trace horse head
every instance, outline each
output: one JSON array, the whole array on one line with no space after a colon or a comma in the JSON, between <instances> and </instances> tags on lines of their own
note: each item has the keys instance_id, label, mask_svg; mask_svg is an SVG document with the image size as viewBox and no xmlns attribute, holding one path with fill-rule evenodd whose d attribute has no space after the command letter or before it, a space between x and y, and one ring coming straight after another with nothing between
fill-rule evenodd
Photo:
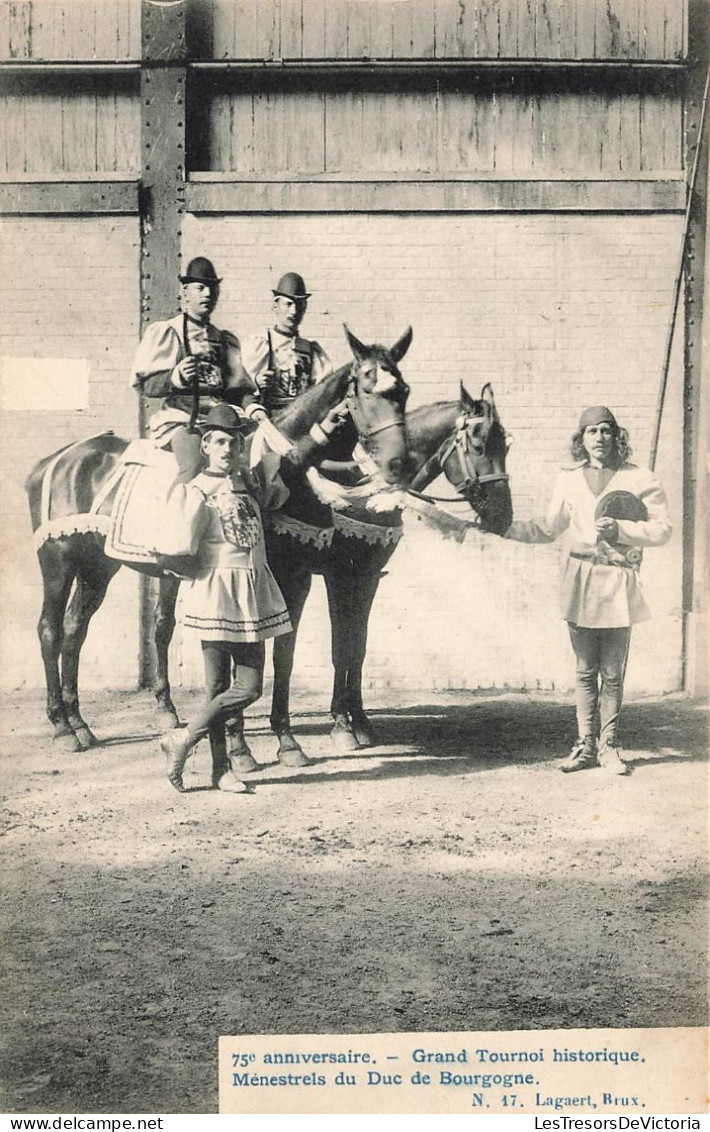
<instances>
[{"instance_id":1,"label":"horse head","mask_svg":"<svg viewBox=\"0 0 710 1132\"><path fill-rule=\"evenodd\" d=\"M419 469L408 490L419 496L423 489L443 472L460 497L467 501L476 513L483 530L499 534L505 533L512 520L512 506L508 478L505 468L508 442L496 408L491 384L484 385L480 399L473 399L461 383L459 401L439 403L414 410L409 419L410 443L419 460ZM424 499L433 502L453 502L423 494Z\"/></svg>"},{"instance_id":2,"label":"horse head","mask_svg":"<svg viewBox=\"0 0 710 1132\"><path fill-rule=\"evenodd\" d=\"M459 404L461 412L456 421L455 432L439 457L442 471L455 489L471 506L479 517L482 529L497 534L504 534L512 522L513 512L508 476L506 472L507 438L496 408L492 387L488 383L483 386L480 399L474 401L461 382Z\"/></svg>"},{"instance_id":3,"label":"horse head","mask_svg":"<svg viewBox=\"0 0 710 1132\"><path fill-rule=\"evenodd\" d=\"M388 484L401 484L410 465L405 416L409 388L398 367L398 363L408 350L412 340L412 328L408 328L392 347L388 348L378 344L364 345L344 326L345 333L354 358L350 372L350 383L347 401L349 410L357 429L361 445L376 462L383 477Z\"/></svg>"}]
</instances>

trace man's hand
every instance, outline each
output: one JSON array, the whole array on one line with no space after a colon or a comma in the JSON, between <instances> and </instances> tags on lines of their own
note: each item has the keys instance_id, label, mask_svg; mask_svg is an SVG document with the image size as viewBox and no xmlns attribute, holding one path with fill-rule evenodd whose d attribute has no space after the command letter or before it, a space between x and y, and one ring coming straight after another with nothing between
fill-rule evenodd
<instances>
[{"instance_id":1,"label":"man's hand","mask_svg":"<svg viewBox=\"0 0 710 1132\"><path fill-rule=\"evenodd\" d=\"M344 422L348 414L347 400L343 400L329 411L321 423L322 430L328 436L332 435Z\"/></svg>"},{"instance_id":2,"label":"man's hand","mask_svg":"<svg viewBox=\"0 0 710 1132\"><path fill-rule=\"evenodd\" d=\"M613 542L617 541L619 532L617 520L610 517L602 517L596 521L595 527L598 534L609 541Z\"/></svg>"},{"instance_id":3,"label":"man's hand","mask_svg":"<svg viewBox=\"0 0 710 1132\"><path fill-rule=\"evenodd\" d=\"M189 356L184 358L173 368L171 380L176 387L181 388L185 388L191 385L198 373L198 359L192 356Z\"/></svg>"}]
</instances>

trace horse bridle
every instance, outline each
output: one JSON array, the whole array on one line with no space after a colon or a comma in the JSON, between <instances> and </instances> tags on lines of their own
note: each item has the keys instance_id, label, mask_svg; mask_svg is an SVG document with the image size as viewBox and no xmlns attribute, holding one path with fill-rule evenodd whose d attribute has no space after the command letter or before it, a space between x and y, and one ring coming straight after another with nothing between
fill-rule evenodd
<instances>
[{"instance_id":1,"label":"horse bridle","mask_svg":"<svg viewBox=\"0 0 710 1132\"><path fill-rule=\"evenodd\" d=\"M416 475L408 491L413 495L428 502L459 502L463 499L468 500L475 507L483 502L482 486L494 482L508 482L509 476L504 472L496 472L480 475L469 460L469 448L468 425L474 418L463 413L457 418L455 433L447 437ZM428 483L444 470L445 465L455 451L463 477L458 482L450 481L454 490L458 493L457 497L441 497L422 493L416 489L417 483Z\"/></svg>"},{"instance_id":2,"label":"horse bridle","mask_svg":"<svg viewBox=\"0 0 710 1132\"><path fill-rule=\"evenodd\" d=\"M406 422L403 410L400 419L396 418L370 428L366 426L359 404L355 386L358 373L357 363L353 363L350 373L349 391L346 398L346 404L357 431L359 439L365 448L373 436L392 428L399 428L404 434L406 429Z\"/></svg>"}]
</instances>

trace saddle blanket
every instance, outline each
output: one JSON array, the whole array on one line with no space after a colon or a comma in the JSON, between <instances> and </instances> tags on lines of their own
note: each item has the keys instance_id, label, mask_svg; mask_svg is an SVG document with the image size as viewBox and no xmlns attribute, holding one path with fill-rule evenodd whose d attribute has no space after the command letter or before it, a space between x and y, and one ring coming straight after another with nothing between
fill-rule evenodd
<instances>
[{"instance_id":1,"label":"saddle blanket","mask_svg":"<svg viewBox=\"0 0 710 1132\"><path fill-rule=\"evenodd\" d=\"M170 527L166 502L178 472L177 461L171 452L156 448L151 440L135 440L128 447L119 466L104 491L102 501L96 500L97 504L112 502L105 548L106 555L122 561L156 565L156 555L180 555L185 553L184 541L185 533Z\"/></svg>"}]
</instances>

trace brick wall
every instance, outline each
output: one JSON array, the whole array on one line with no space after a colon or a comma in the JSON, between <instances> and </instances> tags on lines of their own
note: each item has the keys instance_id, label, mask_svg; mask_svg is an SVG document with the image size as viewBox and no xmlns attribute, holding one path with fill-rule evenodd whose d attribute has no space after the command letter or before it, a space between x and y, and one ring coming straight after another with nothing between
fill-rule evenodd
<instances>
[{"instance_id":1,"label":"brick wall","mask_svg":"<svg viewBox=\"0 0 710 1132\"><path fill-rule=\"evenodd\" d=\"M0 288L5 313L0 344L0 358L85 359L89 364L89 401L83 409L45 411L30 403L24 411L3 409L2 420L3 441L1 453L3 493L0 499L2 630L0 634L0 678L4 687L42 686L43 676L35 627L42 603L41 579L34 551L23 483L34 462L72 441L109 429L128 437L138 434L137 400L128 387L129 366L138 336L138 221L134 218L29 218L3 221L0 230L2 257ZM83 686L131 687L137 683L138 630L137 575L125 570L112 583L104 606L92 624L84 654L82 678Z\"/></svg>"},{"instance_id":2,"label":"brick wall","mask_svg":"<svg viewBox=\"0 0 710 1132\"><path fill-rule=\"evenodd\" d=\"M461 378L476 396L485 380L493 383L502 419L514 440L509 459L516 515L525 519L544 503L582 404L607 402L630 427L636 453L646 460L681 226L680 217L608 216L339 216L188 217L185 255L208 254L225 277L216 322L244 334L268 324L272 282L286 269L302 270L314 294L304 327L341 363L348 355L340 324L345 320L363 341L393 341L411 322L415 341L402 366L412 387L412 405L455 396ZM4 615L0 640L2 684L41 686L42 674L35 629L42 596L21 483L35 460L72 440L109 427L126 436L137 432L137 406L127 387L127 373L138 336L138 225L135 219L69 219L6 220L0 229L4 270L0 279L8 312L0 355L89 359L91 376L89 404L80 412L15 411L3 415L2 588ZM413 518L406 521L407 534L390 563L372 614L365 682L373 703L380 688L570 688L572 668L564 627L557 614L557 576L562 547L524 547L471 533L463 545L444 541ZM680 687L680 537L667 547L647 554L643 573L655 620L637 628L628 679L632 690L652 693ZM127 569L118 575L86 643L83 686L133 686L137 677L138 630L137 577ZM296 659L295 686L317 691L331 687L330 641L322 582L317 578L304 616ZM658 467L680 529L680 350L674 357ZM173 651L174 683L201 684L201 664L196 648L178 634Z\"/></svg>"},{"instance_id":3,"label":"brick wall","mask_svg":"<svg viewBox=\"0 0 710 1132\"><path fill-rule=\"evenodd\" d=\"M207 254L225 278L215 321L244 335L269 323L271 285L285 269L302 271L313 294L303 331L320 340L337 363L347 360L342 321L365 341L394 341L409 322L414 326L414 343L403 365L415 405L456 396L460 378L476 396L485 381L493 383L502 420L515 440L508 460L517 517L526 519L544 504L583 405L607 402L630 429L638 459L647 460L681 229L679 217L620 216L506 215L305 216L188 217L185 255ZM471 533L463 545L445 541L415 520L407 520L407 535L394 556L373 610L365 682L375 699L378 688L570 688L573 674L566 629L557 612L557 579L562 546L530 548ZM628 678L631 690L653 693L681 687L680 535L668 547L647 553L643 576L655 620L637 628ZM302 687L327 690L331 681L329 633L322 583L316 579L300 631L295 678ZM681 352L677 349L673 360L658 468L669 494L678 532L681 513ZM174 660L187 683L201 680L199 658L193 645L177 640Z\"/></svg>"}]
</instances>

